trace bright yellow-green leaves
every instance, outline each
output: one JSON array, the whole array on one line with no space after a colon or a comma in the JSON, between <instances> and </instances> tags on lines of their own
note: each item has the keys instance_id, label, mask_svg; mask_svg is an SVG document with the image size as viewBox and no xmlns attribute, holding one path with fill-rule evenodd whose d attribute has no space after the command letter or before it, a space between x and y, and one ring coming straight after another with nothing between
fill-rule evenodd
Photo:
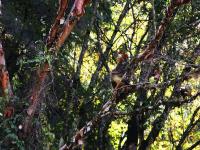
<instances>
[{"instance_id":1,"label":"bright yellow-green leaves","mask_svg":"<svg viewBox=\"0 0 200 150\"><path fill-rule=\"evenodd\" d=\"M110 124L109 133L109 134L111 138L111 142L115 149L118 149L118 147L120 139L126 131L127 130L127 126L122 120L118 119L119 120L114 121ZM122 144L123 146L124 142L123 140L121 144Z\"/></svg>"}]
</instances>

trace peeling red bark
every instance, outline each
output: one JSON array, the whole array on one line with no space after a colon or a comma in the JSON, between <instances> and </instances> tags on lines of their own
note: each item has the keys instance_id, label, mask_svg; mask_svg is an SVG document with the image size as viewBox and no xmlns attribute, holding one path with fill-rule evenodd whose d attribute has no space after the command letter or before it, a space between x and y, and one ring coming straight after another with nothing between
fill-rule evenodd
<instances>
[{"instance_id":1,"label":"peeling red bark","mask_svg":"<svg viewBox=\"0 0 200 150\"><path fill-rule=\"evenodd\" d=\"M9 96L7 97L12 97L13 95L13 94L10 83L9 78L9 74L7 70L6 71L5 57L2 44L0 40L0 86L2 91L2 95L1 96L5 97ZM6 108L5 106L4 111L3 113L5 118L10 118L14 113L14 107L8 105L9 101L6 102Z\"/></svg>"},{"instance_id":2,"label":"peeling red bark","mask_svg":"<svg viewBox=\"0 0 200 150\"><path fill-rule=\"evenodd\" d=\"M2 71L1 74L1 85L4 97L6 95L6 91L8 88L8 84L9 80L8 71L5 71L4 69L0 70Z\"/></svg>"},{"instance_id":3,"label":"peeling red bark","mask_svg":"<svg viewBox=\"0 0 200 150\"><path fill-rule=\"evenodd\" d=\"M56 44L56 48L57 50L62 46L66 39L70 34L77 22L75 19L73 22L69 22L65 24L67 25L65 25L63 31L58 39L57 43Z\"/></svg>"},{"instance_id":4,"label":"peeling red bark","mask_svg":"<svg viewBox=\"0 0 200 150\"><path fill-rule=\"evenodd\" d=\"M156 47L160 41L165 31L167 26L171 20L171 19L173 15L173 13L176 7L189 3L192 0L172 0L170 4L166 10L166 14L162 21L161 20L160 27L159 25L157 32L156 30L156 34L154 38L147 46L142 54L138 56L137 60L140 61L147 60L145 59L150 59L154 56L154 52Z\"/></svg>"},{"instance_id":5,"label":"peeling red bark","mask_svg":"<svg viewBox=\"0 0 200 150\"><path fill-rule=\"evenodd\" d=\"M64 16L65 12L67 8L67 6L68 0L60 0L59 4L59 8L57 14L57 16L54 22L54 23L51 28L50 31L49 35L47 39L47 46L50 47L54 41L58 32L60 26L58 25L60 25L60 21Z\"/></svg>"},{"instance_id":6,"label":"peeling red bark","mask_svg":"<svg viewBox=\"0 0 200 150\"><path fill-rule=\"evenodd\" d=\"M66 39L70 34L72 30L76 24L77 22L80 18L80 17L84 15L85 11L84 9L87 4L88 4L90 0L75 0L74 6L72 7L74 7L70 13L69 16L70 14L68 22L66 22L63 28L63 30L61 34L59 36L57 40L55 48L58 49L61 47Z\"/></svg>"},{"instance_id":7,"label":"peeling red bark","mask_svg":"<svg viewBox=\"0 0 200 150\"><path fill-rule=\"evenodd\" d=\"M44 65L39 68L37 72L37 82L36 80L35 85L32 90L32 94L30 98L30 101L31 103L27 110L27 115L24 121L23 126L24 137L28 136L28 135L31 131L32 126L31 128L32 119L36 111L39 104L40 104L41 98L40 100L40 95L46 79L48 75L50 68L49 64L48 63L47 61L45 64L44 62Z\"/></svg>"},{"instance_id":8,"label":"peeling red bark","mask_svg":"<svg viewBox=\"0 0 200 150\"><path fill-rule=\"evenodd\" d=\"M28 109L27 112L27 113L29 116L33 116L39 103L38 103L41 89L43 86L46 78L47 78L49 70L51 69L49 69L49 65L47 62L40 68L39 69L37 73L37 76L38 78L35 84L35 86L32 90L32 94L30 98L31 104Z\"/></svg>"},{"instance_id":9,"label":"peeling red bark","mask_svg":"<svg viewBox=\"0 0 200 150\"><path fill-rule=\"evenodd\" d=\"M8 98L12 97L13 95L13 93L11 87L9 78L9 74L6 68L5 57L3 48L2 43L2 41L0 41L0 87L2 91L2 95L0 96L7 97L8 99L9 100L5 102L6 103L6 107L4 109L3 116L6 118L10 118L14 113L14 107L10 106L9 105L9 101L10 99ZM0 1L0 15L2 15L1 9L2 5L1 4L1 0Z\"/></svg>"},{"instance_id":10,"label":"peeling red bark","mask_svg":"<svg viewBox=\"0 0 200 150\"><path fill-rule=\"evenodd\" d=\"M10 84L9 78L9 74L7 70L6 69L5 61L5 57L1 41L0 42L0 80L1 84L0 85L2 90L2 94L4 94L1 96L8 96L6 95L10 96L13 96L13 94Z\"/></svg>"},{"instance_id":11,"label":"peeling red bark","mask_svg":"<svg viewBox=\"0 0 200 150\"><path fill-rule=\"evenodd\" d=\"M52 27L50 30L50 32L47 41L47 46L49 49L54 48L52 43L54 43L56 41L55 47L58 52L59 49L63 44L66 39L70 34L77 22L80 18L77 13L78 12L74 13L71 12L75 12L75 8L78 9L79 13L83 13L83 12L85 5L90 1L88 0L76 0L73 7L74 7L70 13L69 16L70 19L68 20L67 21L64 26L63 29L58 38L56 37L58 33L60 19L64 16L64 11L66 10L67 6L67 0L61 0L59 4L59 9L57 14L58 14ZM32 89L31 94L32 92L30 99L31 103L28 109L27 110L27 115L24 121L23 126L24 137L26 137L31 130L31 127L32 119L36 111L37 107L41 102L40 96L42 89L44 86L45 81L47 78L50 68L50 66L48 62L46 62L37 70L37 74L36 81ZM71 19L71 18L75 18L76 19Z\"/></svg>"}]
</instances>

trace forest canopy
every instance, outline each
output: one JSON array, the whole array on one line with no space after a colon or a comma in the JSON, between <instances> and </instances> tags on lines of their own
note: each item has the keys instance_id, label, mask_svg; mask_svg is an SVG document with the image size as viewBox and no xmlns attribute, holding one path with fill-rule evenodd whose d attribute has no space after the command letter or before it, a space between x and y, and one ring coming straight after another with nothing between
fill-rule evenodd
<instances>
[{"instance_id":1,"label":"forest canopy","mask_svg":"<svg viewBox=\"0 0 200 150\"><path fill-rule=\"evenodd\" d=\"M89 0L0 0L0 149L5 150L86 150L144 150L148 149L157 150L200 150L200 0Z\"/></svg>"}]
</instances>

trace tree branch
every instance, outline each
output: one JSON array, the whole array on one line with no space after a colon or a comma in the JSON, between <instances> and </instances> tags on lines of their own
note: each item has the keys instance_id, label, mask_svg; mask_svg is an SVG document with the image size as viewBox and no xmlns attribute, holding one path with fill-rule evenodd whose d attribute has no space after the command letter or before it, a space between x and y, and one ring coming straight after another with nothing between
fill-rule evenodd
<instances>
[{"instance_id":1,"label":"tree branch","mask_svg":"<svg viewBox=\"0 0 200 150\"><path fill-rule=\"evenodd\" d=\"M59 26L61 22L61 19L64 19L65 12L67 8L67 6L68 0L59 0L59 7L58 9L56 18L53 25L52 26L50 30L49 35L47 39L47 47L51 47L53 42L54 42L55 39L57 34L58 34Z\"/></svg>"},{"instance_id":2,"label":"tree branch","mask_svg":"<svg viewBox=\"0 0 200 150\"><path fill-rule=\"evenodd\" d=\"M151 131L148 136L147 139L142 142L140 148L139 146L139 150L144 150L149 148L150 146L155 140L159 133L161 129L164 125L164 123L166 120L171 109L170 107L166 106L161 115L154 120L156 121L154 121L152 126L153 126Z\"/></svg>"},{"instance_id":3,"label":"tree branch","mask_svg":"<svg viewBox=\"0 0 200 150\"><path fill-rule=\"evenodd\" d=\"M176 150L180 150L183 148L181 148L183 143L191 131L195 126L196 124L200 122L200 118L194 122L195 117L200 109L200 105L199 107L197 107L193 114L191 118L191 120L185 131L183 133L181 137L177 146L176 145Z\"/></svg>"},{"instance_id":4,"label":"tree branch","mask_svg":"<svg viewBox=\"0 0 200 150\"><path fill-rule=\"evenodd\" d=\"M5 98L6 102L3 115L5 116L3 117L8 117L8 118L12 116L14 112L14 107L9 104L10 100L13 96L13 93L12 88L10 82L9 76L9 72L7 70L6 66L5 53L3 49L2 43L2 39L0 37L0 86L2 93L1 91L1 96L3 96ZM0 1L0 17L2 14L2 5L1 0Z\"/></svg>"},{"instance_id":5,"label":"tree branch","mask_svg":"<svg viewBox=\"0 0 200 150\"><path fill-rule=\"evenodd\" d=\"M41 100L40 96L43 89L44 84L48 76L50 69L50 65L48 62L44 62L41 66L41 67L37 69L37 72L36 81L32 89L31 94L32 92L30 99L31 103L27 110L27 115L24 122L23 127L24 136L26 137L30 131L30 128L32 120L36 111L36 109L41 102ZM72 8L63 28L63 32L62 32L57 40L57 44L56 42L55 49L54 47L51 47L50 50L52 49L54 50L56 49L58 51L59 49L62 45L71 32L76 23L80 18L81 16L78 15L76 11L77 11L77 6L78 8L83 10L85 6L86 3L84 2L88 2L88 0L76 0ZM59 7L61 11L60 10L61 18L63 14L64 16L63 10L66 8L66 1L61 1ZM52 39L54 39L54 31L57 31L57 24L56 24L54 29L52 30L51 28L50 33L47 43L48 45L48 41ZM60 16L57 17L60 18ZM58 22L56 21L55 21L56 23ZM56 52L56 51L52 51L55 52Z\"/></svg>"},{"instance_id":6,"label":"tree branch","mask_svg":"<svg viewBox=\"0 0 200 150\"><path fill-rule=\"evenodd\" d=\"M198 141L192 145L192 146L187 149L188 150L192 150L196 147L200 145L200 140Z\"/></svg>"},{"instance_id":7,"label":"tree branch","mask_svg":"<svg viewBox=\"0 0 200 150\"><path fill-rule=\"evenodd\" d=\"M55 49L58 50L63 44L70 34L72 30L76 24L80 19L81 17L84 13L84 8L86 4L87 4L89 0L75 0L75 1L72 7L67 19L65 21L64 26L62 31L58 37L58 38L55 45ZM82 10L79 10L80 9ZM79 12L80 11L82 12Z\"/></svg>"},{"instance_id":8,"label":"tree branch","mask_svg":"<svg viewBox=\"0 0 200 150\"><path fill-rule=\"evenodd\" d=\"M140 55L138 56L137 61L140 61L148 59L153 57L154 53L154 52L162 37L164 33L165 32L168 25L172 20L173 14L175 10L175 8L182 5L190 2L192 0L171 0L171 1L168 7L167 7L165 16L162 20L159 27L158 28L155 35L154 39L152 40L151 41L144 50L144 52Z\"/></svg>"}]
</instances>

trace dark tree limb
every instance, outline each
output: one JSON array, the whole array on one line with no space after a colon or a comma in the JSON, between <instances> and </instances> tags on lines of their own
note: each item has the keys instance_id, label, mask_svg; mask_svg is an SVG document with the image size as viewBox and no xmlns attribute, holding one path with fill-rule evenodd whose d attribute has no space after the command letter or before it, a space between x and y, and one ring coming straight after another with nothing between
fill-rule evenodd
<instances>
[{"instance_id":1,"label":"dark tree limb","mask_svg":"<svg viewBox=\"0 0 200 150\"><path fill-rule=\"evenodd\" d=\"M134 116L133 114L131 120L129 120L128 125L127 135L126 148L128 150L137 150L138 143L139 133L139 122L138 113L134 113Z\"/></svg>"},{"instance_id":2,"label":"dark tree limb","mask_svg":"<svg viewBox=\"0 0 200 150\"><path fill-rule=\"evenodd\" d=\"M181 150L182 149L182 145L184 142L186 138L187 138L191 131L197 124L198 123L200 122L200 117L198 120L194 121L195 117L200 109L200 107L197 107L193 114L191 118L191 120L185 131L183 133L181 137L177 146L176 145L176 150Z\"/></svg>"},{"instance_id":3,"label":"dark tree limb","mask_svg":"<svg viewBox=\"0 0 200 150\"><path fill-rule=\"evenodd\" d=\"M188 150L192 150L196 147L200 145L200 140L198 141L192 145L192 146L187 149Z\"/></svg>"},{"instance_id":4,"label":"dark tree limb","mask_svg":"<svg viewBox=\"0 0 200 150\"><path fill-rule=\"evenodd\" d=\"M145 150L149 148L152 143L156 140L156 138L158 135L161 129L164 125L164 121L165 122L167 118L171 108L167 106L166 106L161 115L154 120L156 121L154 121L152 126L153 126L151 131L148 136L147 139L142 142L140 148L139 146L139 150Z\"/></svg>"},{"instance_id":5,"label":"dark tree limb","mask_svg":"<svg viewBox=\"0 0 200 150\"><path fill-rule=\"evenodd\" d=\"M167 101L163 102L164 105L169 105L171 107L178 107L183 105L184 104L190 103L194 101L196 98L200 96L200 92L198 92L198 93L191 97L182 101L181 100Z\"/></svg>"},{"instance_id":6,"label":"dark tree limb","mask_svg":"<svg viewBox=\"0 0 200 150\"><path fill-rule=\"evenodd\" d=\"M125 98L121 99L121 90L126 87L121 87L123 88L118 89L115 91L114 91L112 99L108 101L108 102L104 104L100 112L90 121L76 133L73 139L73 141L68 147L66 143L62 148L61 146L60 150L71 150L76 148L82 144L84 139L99 123L102 119L103 118L107 116L119 115L123 115L119 113L119 114L112 113L112 108L116 106L117 103ZM170 110L174 107L180 106L176 102L175 104L177 105L172 105L172 103L165 102L161 102L150 109L153 110L157 109L159 105L165 105L165 108L162 114L158 117L156 119L153 124L153 128L148 137L145 141L143 141L140 148L143 150L142 148L146 148L150 146L155 140L159 133L159 132L163 126L164 123L170 111ZM149 85L149 86L143 83L144 84L137 84L129 86L128 85L129 89L125 94L128 95L133 92L136 91L142 87L148 88L155 88L155 86ZM199 94L197 94L190 99L186 101L183 103L181 104L185 104L187 102L191 102L195 99L196 99ZM149 109L149 107L143 107L140 109L136 111L142 112L143 111L147 112ZM135 114L137 112L135 111L131 113Z\"/></svg>"}]
</instances>

